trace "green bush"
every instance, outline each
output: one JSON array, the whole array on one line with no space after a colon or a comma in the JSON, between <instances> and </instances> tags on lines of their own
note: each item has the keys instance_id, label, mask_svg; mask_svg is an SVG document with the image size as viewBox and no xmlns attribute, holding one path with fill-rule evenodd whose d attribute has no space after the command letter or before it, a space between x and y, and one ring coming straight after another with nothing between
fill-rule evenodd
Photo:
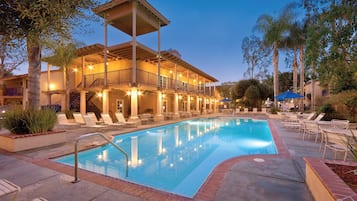
<instances>
[{"instance_id":1,"label":"green bush","mask_svg":"<svg viewBox=\"0 0 357 201\"><path fill-rule=\"evenodd\" d=\"M281 111L277 108L276 107L272 107L270 110L271 114L277 114L277 112Z\"/></svg>"},{"instance_id":2,"label":"green bush","mask_svg":"<svg viewBox=\"0 0 357 201\"><path fill-rule=\"evenodd\" d=\"M338 119L338 115L335 110L331 104L328 103L323 105L319 108L319 113L325 113L325 115L323 119L323 120L328 121L330 121L332 119Z\"/></svg>"},{"instance_id":3,"label":"green bush","mask_svg":"<svg viewBox=\"0 0 357 201\"><path fill-rule=\"evenodd\" d=\"M12 133L17 134L42 133L51 130L54 126L56 122L56 115L54 111L49 109L41 110L24 110L17 108L7 112L4 116L3 123L3 127L7 129Z\"/></svg>"}]
</instances>

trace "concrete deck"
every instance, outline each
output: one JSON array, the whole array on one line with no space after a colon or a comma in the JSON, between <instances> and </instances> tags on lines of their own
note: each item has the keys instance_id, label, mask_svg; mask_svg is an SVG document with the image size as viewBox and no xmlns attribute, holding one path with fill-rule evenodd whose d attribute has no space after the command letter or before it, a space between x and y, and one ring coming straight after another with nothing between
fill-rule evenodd
<instances>
[{"instance_id":1,"label":"concrete deck","mask_svg":"<svg viewBox=\"0 0 357 201\"><path fill-rule=\"evenodd\" d=\"M313 199L305 183L305 163L302 157L321 157L319 150L319 144L315 144L312 139L303 141L297 130L283 128L279 120L270 119L270 125L275 136L274 138L278 146L279 154L268 156L264 155L239 157L222 163L211 175L193 200L223 200L227 201L252 200L272 200L276 201L297 200L303 200L308 201ZM4 178L20 186L22 190L18 193L17 200L24 201L31 200L37 197L43 197L49 200L63 201L116 200L191 200L182 197L155 191L147 188L138 188L137 186L113 179L84 171L80 171L81 182L75 184L71 183L73 168L55 163L47 158L73 152L73 141L79 135L93 131L83 128L67 130L68 136L68 143L34 150L15 153L0 151L0 178ZM123 133L134 129L132 127L127 129L120 129ZM265 162L256 162L254 158L262 158ZM11 200L11 196L0 199L1 200ZM145 125L140 128L150 127L154 125ZM109 135L114 132L105 132ZM83 143L92 143L92 140Z\"/></svg>"}]
</instances>

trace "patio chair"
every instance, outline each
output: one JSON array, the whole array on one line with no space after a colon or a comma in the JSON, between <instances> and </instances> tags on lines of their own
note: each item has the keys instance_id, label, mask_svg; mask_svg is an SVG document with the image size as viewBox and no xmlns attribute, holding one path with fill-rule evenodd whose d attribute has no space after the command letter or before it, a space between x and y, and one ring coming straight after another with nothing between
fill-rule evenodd
<instances>
[{"instance_id":1,"label":"patio chair","mask_svg":"<svg viewBox=\"0 0 357 201\"><path fill-rule=\"evenodd\" d=\"M315 136L315 143L316 143L320 133L320 130L318 124L314 122L307 121L303 121L303 140L305 139L305 135L314 136Z\"/></svg>"},{"instance_id":2,"label":"patio chair","mask_svg":"<svg viewBox=\"0 0 357 201\"><path fill-rule=\"evenodd\" d=\"M321 157L325 158L326 156L326 152L327 148L332 150L334 153L334 158L335 160L337 156L337 152L341 152L344 153L344 157L343 159L345 162L347 158L347 154L349 150L348 147L348 140L347 136L341 133L334 132L327 129L323 129L322 132L324 140L325 145L324 146L323 156Z\"/></svg>"},{"instance_id":3,"label":"patio chair","mask_svg":"<svg viewBox=\"0 0 357 201\"><path fill-rule=\"evenodd\" d=\"M248 113L249 112L248 108L244 108L244 113Z\"/></svg>"},{"instance_id":4,"label":"patio chair","mask_svg":"<svg viewBox=\"0 0 357 201\"><path fill-rule=\"evenodd\" d=\"M98 124L104 123L101 121L99 121L94 112L88 112L87 115L89 115L92 119L93 120Z\"/></svg>"},{"instance_id":5,"label":"patio chair","mask_svg":"<svg viewBox=\"0 0 357 201\"><path fill-rule=\"evenodd\" d=\"M132 127L137 127L137 123L135 122L130 122L126 121L122 113L118 112L116 112L115 115L119 123L123 123L125 125L123 126Z\"/></svg>"},{"instance_id":6,"label":"patio chair","mask_svg":"<svg viewBox=\"0 0 357 201\"><path fill-rule=\"evenodd\" d=\"M73 113L73 118L74 116L75 122L76 122L80 124L85 124L86 123L81 113L77 112L74 112L76 113Z\"/></svg>"},{"instance_id":7,"label":"patio chair","mask_svg":"<svg viewBox=\"0 0 357 201\"><path fill-rule=\"evenodd\" d=\"M80 124L76 122L68 122L68 120L65 114L63 113L58 113L57 115L56 113L57 119L57 121L58 125L63 126L79 126Z\"/></svg>"},{"instance_id":8,"label":"patio chair","mask_svg":"<svg viewBox=\"0 0 357 201\"><path fill-rule=\"evenodd\" d=\"M108 126L101 124L97 124L97 120L95 117L94 119L92 115L87 115L89 114L85 115L84 114L83 118L85 122L85 125L82 125L82 127L86 127L99 128L104 128Z\"/></svg>"},{"instance_id":9,"label":"patio chair","mask_svg":"<svg viewBox=\"0 0 357 201\"><path fill-rule=\"evenodd\" d=\"M253 111L251 112L256 113L258 112L257 108L253 108Z\"/></svg>"},{"instance_id":10,"label":"patio chair","mask_svg":"<svg viewBox=\"0 0 357 201\"><path fill-rule=\"evenodd\" d=\"M17 185L5 179L0 179L0 201L1 199L2 201L1 197L3 197L10 194L14 194L12 198L12 201L16 200L17 193L22 189Z\"/></svg>"},{"instance_id":11,"label":"patio chair","mask_svg":"<svg viewBox=\"0 0 357 201\"><path fill-rule=\"evenodd\" d=\"M312 120L313 118L316 114L316 112L311 112L313 113L308 114L306 118L304 119L307 120Z\"/></svg>"},{"instance_id":12,"label":"patio chair","mask_svg":"<svg viewBox=\"0 0 357 201\"><path fill-rule=\"evenodd\" d=\"M267 108L262 108L261 111L261 113L267 113Z\"/></svg>"},{"instance_id":13,"label":"patio chair","mask_svg":"<svg viewBox=\"0 0 357 201\"><path fill-rule=\"evenodd\" d=\"M119 122L114 123L112 119L109 114L107 114L101 113L101 116L105 125L114 126L120 127L124 126L124 124Z\"/></svg>"},{"instance_id":14,"label":"patio chair","mask_svg":"<svg viewBox=\"0 0 357 201\"><path fill-rule=\"evenodd\" d=\"M312 121L317 122L321 121L321 120L325 115L325 113L321 113Z\"/></svg>"}]
</instances>

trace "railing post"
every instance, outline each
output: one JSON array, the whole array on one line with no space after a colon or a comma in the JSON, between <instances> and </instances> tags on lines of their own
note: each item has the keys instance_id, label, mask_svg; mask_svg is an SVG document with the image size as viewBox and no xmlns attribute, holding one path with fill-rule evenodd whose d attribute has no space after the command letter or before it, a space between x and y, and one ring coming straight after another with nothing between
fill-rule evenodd
<instances>
[{"instance_id":1,"label":"railing post","mask_svg":"<svg viewBox=\"0 0 357 201\"><path fill-rule=\"evenodd\" d=\"M77 183L81 180L78 179L78 139L75 143L75 149L74 147L75 154L74 158L75 162L74 167L74 178L75 178L73 182L71 183Z\"/></svg>"},{"instance_id":2,"label":"railing post","mask_svg":"<svg viewBox=\"0 0 357 201\"><path fill-rule=\"evenodd\" d=\"M113 146L120 152L125 156L126 162L126 177L128 177L128 163L129 161L127 153L118 146L108 139L104 134L100 133L96 132L98 133L91 133L80 136L76 139L74 150L75 152L74 161L75 159L74 170L74 181L71 182L73 183L77 183L80 181L78 177L78 144L80 140L88 137L95 136L95 135L100 136Z\"/></svg>"}]
</instances>

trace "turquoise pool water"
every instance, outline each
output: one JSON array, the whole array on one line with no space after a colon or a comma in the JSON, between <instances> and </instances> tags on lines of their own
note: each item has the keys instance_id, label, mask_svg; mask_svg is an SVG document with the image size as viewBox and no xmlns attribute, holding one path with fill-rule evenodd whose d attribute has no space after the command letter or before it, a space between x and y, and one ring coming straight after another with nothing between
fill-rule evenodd
<instances>
[{"instance_id":1,"label":"turquoise pool water","mask_svg":"<svg viewBox=\"0 0 357 201\"><path fill-rule=\"evenodd\" d=\"M276 154L277 150L271 134L267 121L263 120L228 118L211 118L207 119L196 119L154 128L116 136L113 141L128 153L129 157L129 172L128 177L125 177L125 157L120 153L111 145L107 145L89 150L85 151L79 153L79 168L140 184L188 197L193 197L212 170L221 162L230 158L243 155L262 154ZM56 159L56 161L62 163L73 166L74 162L74 155L69 155Z\"/></svg>"}]
</instances>

